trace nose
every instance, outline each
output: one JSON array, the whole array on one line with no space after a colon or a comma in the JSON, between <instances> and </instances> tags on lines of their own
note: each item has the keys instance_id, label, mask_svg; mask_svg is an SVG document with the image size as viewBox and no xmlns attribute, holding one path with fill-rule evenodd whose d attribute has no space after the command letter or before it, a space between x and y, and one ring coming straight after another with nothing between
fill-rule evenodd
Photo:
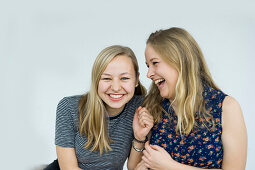
<instances>
[{"instance_id":1,"label":"nose","mask_svg":"<svg viewBox=\"0 0 255 170\"><path fill-rule=\"evenodd\" d=\"M153 74L154 76L154 71L152 67L149 67L147 73L147 77L151 79L152 79Z\"/></svg>"},{"instance_id":2,"label":"nose","mask_svg":"<svg viewBox=\"0 0 255 170\"><path fill-rule=\"evenodd\" d=\"M114 91L119 91L121 89L121 85L120 81L116 80L113 80L111 85L111 89Z\"/></svg>"}]
</instances>

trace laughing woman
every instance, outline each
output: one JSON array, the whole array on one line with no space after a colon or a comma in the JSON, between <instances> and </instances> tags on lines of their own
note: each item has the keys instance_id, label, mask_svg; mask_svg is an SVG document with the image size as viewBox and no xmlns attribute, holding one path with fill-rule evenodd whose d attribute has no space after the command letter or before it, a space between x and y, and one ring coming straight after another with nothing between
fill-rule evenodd
<instances>
[{"instance_id":1,"label":"laughing woman","mask_svg":"<svg viewBox=\"0 0 255 170\"><path fill-rule=\"evenodd\" d=\"M92 78L90 91L87 94L68 97L63 98L59 103L57 108L55 141L58 160L45 169L50 169L59 164L61 170L90 169L110 169L114 170L123 169L124 162L130 154L130 150L133 137L132 122L135 111L143 100L143 96L146 92L139 80L139 70L137 60L133 52L130 48L121 46L111 46L102 50L95 61L92 70Z\"/></svg>"},{"instance_id":2,"label":"laughing woman","mask_svg":"<svg viewBox=\"0 0 255 170\"><path fill-rule=\"evenodd\" d=\"M193 170L202 168L206 169L245 170L247 151L247 134L244 120L240 106L237 101L220 90L213 81L201 51L197 43L189 33L183 29L179 28L171 28L169 29L157 31L149 36L145 52L146 59L146 63L148 67L147 77L154 81L145 100L145 107L153 116L155 121L155 125L152 129L150 144L146 143L142 159L136 169L148 168L157 170L164 169L173 170L171 169Z\"/></svg>"}]
</instances>

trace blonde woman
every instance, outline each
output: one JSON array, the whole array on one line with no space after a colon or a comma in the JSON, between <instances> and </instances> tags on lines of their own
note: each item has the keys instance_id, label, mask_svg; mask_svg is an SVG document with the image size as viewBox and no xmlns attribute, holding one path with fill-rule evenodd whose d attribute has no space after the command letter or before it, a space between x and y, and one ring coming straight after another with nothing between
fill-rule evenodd
<instances>
[{"instance_id":1,"label":"blonde woman","mask_svg":"<svg viewBox=\"0 0 255 170\"><path fill-rule=\"evenodd\" d=\"M166 169L170 170L174 169L193 170L202 168L206 169L245 170L247 151L247 134L244 120L240 106L237 101L220 90L216 85L211 76L202 53L198 45L191 35L183 29L179 28L171 28L169 29L156 31L149 36L145 52L146 62L148 68L147 77L153 81L149 92L144 102L145 104L146 112L150 112L153 116L155 121L155 125L152 130L150 142L145 144L142 160L138 165L136 169Z\"/></svg>"},{"instance_id":2,"label":"blonde woman","mask_svg":"<svg viewBox=\"0 0 255 170\"><path fill-rule=\"evenodd\" d=\"M133 137L132 121L136 110L143 100L143 96L146 92L139 80L139 70L137 60L134 53L130 48L116 45L108 47L101 51L94 63L92 70L92 77L90 90L87 94L68 97L63 98L59 103L57 108L55 141L58 160L45 169L57 169L59 164L61 170L90 169L114 169L112 170L122 169L125 161L130 154L130 150ZM147 135L139 133L136 137L140 138ZM128 163L132 165L132 160Z\"/></svg>"}]
</instances>

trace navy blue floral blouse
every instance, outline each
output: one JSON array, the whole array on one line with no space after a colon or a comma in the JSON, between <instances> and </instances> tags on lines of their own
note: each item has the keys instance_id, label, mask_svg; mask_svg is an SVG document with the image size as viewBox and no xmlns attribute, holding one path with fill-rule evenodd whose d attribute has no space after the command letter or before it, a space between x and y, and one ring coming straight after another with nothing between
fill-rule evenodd
<instances>
[{"instance_id":1,"label":"navy blue floral blouse","mask_svg":"<svg viewBox=\"0 0 255 170\"><path fill-rule=\"evenodd\" d=\"M163 101L163 108L170 114L166 115L163 111L162 113L162 121L152 128L152 135L150 140L150 144L157 145L162 147L170 154L172 158L180 163L188 165L197 167L210 169L215 168L221 168L222 164L223 156L223 148L221 138L222 130L221 121L222 107L222 103L226 95L222 91L218 90L205 86L203 94L206 109L208 110L213 117L213 120L215 124L215 128L211 128L210 129L211 125L207 124L207 129L203 120L196 117L196 121L198 125L198 128L194 128L188 135L181 136L176 130L177 121L177 117L174 112L170 105L169 100L165 99Z\"/></svg>"}]
</instances>

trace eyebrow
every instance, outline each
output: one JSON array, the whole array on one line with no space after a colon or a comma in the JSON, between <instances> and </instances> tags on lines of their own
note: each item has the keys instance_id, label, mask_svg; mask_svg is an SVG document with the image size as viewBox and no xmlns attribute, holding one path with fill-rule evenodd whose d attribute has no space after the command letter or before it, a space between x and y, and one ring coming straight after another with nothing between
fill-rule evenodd
<instances>
[{"instance_id":1,"label":"eyebrow","mask_svg":"<svg viewBox=\"0 0 255 170\"><path fill-rule=\"evenodd\" d=\"M125 75L126 74L131 75L131 73L125 72L120 74L121 75ZM102 75L110 76L112 75L108 73L103 73Z\"/></svg>"},{"instance_id":2,"label":"eyebrow","mask_svg":"<svg viewBox=\"0 0 255 170\"><path fill-rule=\"evenodd\" d=\"M156 59L159 59L155 57L153 58L151 58L150 61L152 61Z\"/></svg>"}]
</instances>

